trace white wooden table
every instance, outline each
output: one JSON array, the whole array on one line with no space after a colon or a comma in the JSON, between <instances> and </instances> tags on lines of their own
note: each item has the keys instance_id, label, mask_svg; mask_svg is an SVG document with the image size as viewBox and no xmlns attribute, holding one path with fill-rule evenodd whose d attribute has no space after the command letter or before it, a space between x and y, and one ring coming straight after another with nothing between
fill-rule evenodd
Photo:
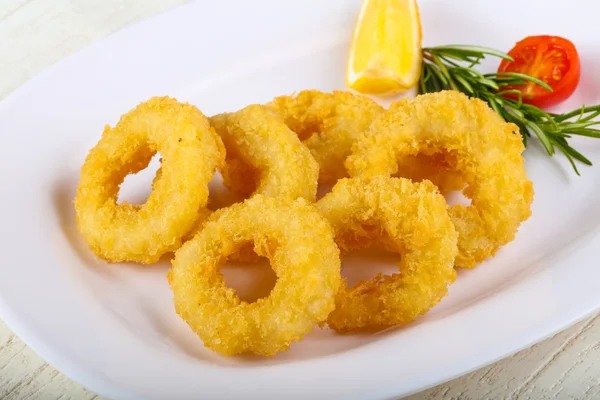
<instances>
[{"instance_id":1,"label":"white wooden table","mask_svg":"<svg viewBox=\"0 0 600 400\"><path fill-rule=\"evenodd\" d=\"M90 43L130 24L185 2L179 0L0 0L0 98L4 97L44 68ZM600 398L600 322L599 317L584 320L571 328L529 349L524 350L514 356L450 382L410 397L410 399L585 399ZM0 322L0 399L91 399L97 397L50 366L19 340L4 323Z\"/></svg>"}]
</instances>

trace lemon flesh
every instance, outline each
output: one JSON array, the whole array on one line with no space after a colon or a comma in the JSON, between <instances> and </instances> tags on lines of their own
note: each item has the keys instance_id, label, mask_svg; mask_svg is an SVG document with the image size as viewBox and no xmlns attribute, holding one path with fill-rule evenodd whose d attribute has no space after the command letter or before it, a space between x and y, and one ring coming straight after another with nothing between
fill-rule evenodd
<instances>
[{"instance_id":1,"label":"lemon flesh","mask_svg":"<svg viewBox=\"0 0 600 400\"><path fill-rule=\"evenodd\" d=\"M421 32L420 19L416 0L364 0L359 15L354 31L348 63L347 78L347 85L358 92L365 94L393 94L412 88L418 81L420 74L422 58L421 51Z\"/></svg>"}]
</instances>

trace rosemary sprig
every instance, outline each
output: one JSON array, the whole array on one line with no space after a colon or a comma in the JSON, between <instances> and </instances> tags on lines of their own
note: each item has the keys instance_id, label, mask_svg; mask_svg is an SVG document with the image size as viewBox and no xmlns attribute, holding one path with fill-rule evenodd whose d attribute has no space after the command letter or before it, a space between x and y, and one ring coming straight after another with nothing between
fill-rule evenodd
<instances>
[{"instance_id":1,"label":"rosemary sprig","mask_svg":"<svg viewBox=\"0 0 600 400\"><path fill-rule=\"evenodd\" d=\"M492 56L513 61L509 55L494 49L479 46L457 45L423 48L423 58L422 71L418 87L419 93L437 92L448 89L456 90L485 101L507 121L512 122L519 127L525 146L530 136L535 135L540 141L549 155L553 156L557 149L565 155L575 171L579 175L575 160L591 166L592 162L571 146L567 141L574 135L595 138L600 138L600 121L593 120L600 115L600 105L584 107L562 114L549 114L537 107L523 103L520 90L508 88L514 85L522 85L528 82L533 82L551 91L551 87L539 79L520 73L481 73L473 68L487 56ZM505 97L512 94L517 99Z\"/></svg>"}]
</instances>

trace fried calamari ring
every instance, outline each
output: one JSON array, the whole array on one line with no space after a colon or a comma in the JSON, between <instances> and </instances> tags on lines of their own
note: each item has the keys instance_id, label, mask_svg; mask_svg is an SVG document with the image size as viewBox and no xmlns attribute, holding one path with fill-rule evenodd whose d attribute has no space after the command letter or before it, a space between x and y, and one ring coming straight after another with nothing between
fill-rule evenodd
<instances>
[{"instance_id":1,"label":"fried calamari ring","mask_svg":"<svg viewBox=\"0 0 600 400\"><path fill-rule=\"evenodd\" d=\"M222 139L227 151L227 161L222 171L225 185L229 186L229 182L240 182L240 186L233 189L249 195L253 193L274 197L283 197L294 199L300 197L310 201L315 201L317 187L318 165L308 150L285 124L280 117L264 106L258 105L250 105L237 112L220 114L210 118L210 122ZM237 168L243 164L242 170ZM230 178L236 176L241 179Z\"/></svg>"},{"instance_id":2,"label":"fried calamari ring","mask_svg":"<svg viewBox=\"0 0 600 400\"><path fill-rule=\"evenodd\" d=\"M175 309L203 341L206 347L225 355L232 355L250 352L269 357L287 349L291 343L302 339L316 324L324 322L334 307L334 298L341 282L339 251L334 242L331 227L315 208L302 199L293 200L256 195L245 201L215 212L201 231L177 251L168 276L174 295ZM269 296L250 303L241 301L233 289L227 287L218 268L228 257L247 242L253 242L256 253L268 257L278 279Z\"/></svg>"},{"instance_id":3,"label":"fried calamari ring","mask_svg":"<svg viewBox=\"0 0 600 400\"><path fill-rule=\"evenodd\" d=\"M374 101L365 96L357 95L344 91L335 91L331 93L322 92L315 90L304 90L293 96L281 96L274 99L268 106L280 114L290 129L295 132L302 141L310 150L320 168L319 183L332 183L341 178L348 176L344 165L344 161L350 153L351 146L362 133L367 130L374 119L385 111Z\"/></svg>"},{"instance_id":4,"label":"fried calamari ring","mask_svg":"<svg viewBox=\"0 0 600 400\"><path fill-rule=\"evenodd\" d=\"M468 185L462 192L473 201L470 206L455 205L450 208L450 215L459 233L457 266L472 268L479 262L492 255L503 245L513 240L518 228L531 214L530 206L533 200L533 189L531 181L527 177L522 154L524 148L517 125L506 122L484 102L454 91L445 91L418 96L414 99L398 102L389 112L373 123L369 131L356 143L346 164L352 176L392 175L396 173L398 161L421 153L429 155L449 152L452 156L446 159L462 176Z\"/></svg>"},{"instance_id":5,"label":"fried calamari ring","mask_svg":"<svg viewBox=\"0 0 600 400\"><path fill-rule=\"evenodd\" d=\"M344 280L336 298L336 307L328 319L329 326L340 333L363 328L379 329L398 324L405 324L424 314L441 300L447 293L447 288L455 279L454 260L457 253L457 233L448 215L445 199L431 182L412 183L409 179L378 176L373 178L346 178L339 181L330 192L317 203L317 207L330 223L335 231L336 242L341 249L346 250L364 246L373 241L380 241L387 248L403 254L399 263L400 273L389 276L379 275L372 279L360 282L352 288L347 288Z\"/></svg>"},{"instance_id":6,"label":"fried calamari ring","mask_svg":"<svg viewBox=\"0 0 600 400\"><path fill-rule=\"evenodd\" d=\"M74 201L79 229L92 251L100 257L112 262L131 261L147 264L155 262L164 254L178 248L184 236L191 230L199 216L199 210L206 206L208 197L208 184L217 168L223 163L225 155L221 140L210 127L207 119L197 108L166 97L157 97L139 105L123 116L114 128L106 127L101 139L89 153L82 168L78 190ZM138 172L147 166L152 157L158 150L162 156L162 176L154 182L152 192L144 205L116 204L119 187L127 174Z\"/></svg>"}]
</instances>

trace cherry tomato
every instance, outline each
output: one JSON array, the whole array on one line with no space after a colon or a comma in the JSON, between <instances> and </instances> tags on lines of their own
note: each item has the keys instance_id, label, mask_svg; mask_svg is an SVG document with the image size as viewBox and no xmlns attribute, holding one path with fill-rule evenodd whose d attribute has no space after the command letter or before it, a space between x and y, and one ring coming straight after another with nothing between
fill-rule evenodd
<instances>
[{"instance_id":1,"label":"cherry tomato","mask_svg":"<svg viewBox=\"0 0 600 400\"><path fill-rule=\"evenodd\" d=\"M502 60L497 72L516 72L526 74L537 78L548 84L553 90L552 92L534 83L528 82L527 84L508 87L505 89L519 89L522 93L523 101L541 108L557 104L569 98L578 85L580 77L580 62L578 53L573 43L565 38L554 36L544 35L540 36L530 36L520 41L508 53L515 61ZM517 98L513 94L507 97Z\"/></svg>"}]
</instances>

